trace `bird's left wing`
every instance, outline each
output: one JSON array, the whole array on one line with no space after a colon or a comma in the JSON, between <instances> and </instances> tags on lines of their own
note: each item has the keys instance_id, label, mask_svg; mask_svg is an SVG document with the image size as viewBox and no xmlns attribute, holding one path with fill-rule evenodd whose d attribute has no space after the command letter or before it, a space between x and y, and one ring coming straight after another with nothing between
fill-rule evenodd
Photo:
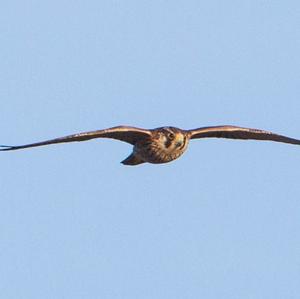
<instances>
[{"instance_id":1,"label":"bird's left wing","mask_svg":"<svg viewBox=\"0 0 300 299\"><path fill-rule=\"evenodd\" d=\"M15 150L40 146L52 144L63 143L67 142L84 141L96 138L110 138L115 139L129 143L134 145L138 140L149 137L151 136L151 132L148 130L127 126L116 126L118 127L108 128L108 129L84 132L66 136L44 141L40 142L22 145L16 146L3 146L5 145L0 146L0 151L4 151Z\"/></svg>"},{"instance_id":2,"label":"bird's left wing","mask_svg":"<svg viewBox=\"0 0 300 299\"><path fill-rule=\"evenodd\" d=\"M246 128L235 126L224 125L226 126L220 126L204 127L192 130L188 130L191 139L213 137L221 138L240 139L266 140L273 141L287 143L300 145L300 140L281 135L271 132L258 129Z\"/></svg>"}]
</instances>

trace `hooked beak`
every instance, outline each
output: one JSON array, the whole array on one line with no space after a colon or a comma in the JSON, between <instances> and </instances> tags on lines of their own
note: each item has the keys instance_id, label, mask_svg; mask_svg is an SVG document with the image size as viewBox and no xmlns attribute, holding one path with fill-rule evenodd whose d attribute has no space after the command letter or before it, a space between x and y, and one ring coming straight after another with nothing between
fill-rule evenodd
<instances>
[{"instance_id":1,"label":"hooked beak","mask_svg":"<svg viewBox=\"0 0 300 299\"><path fill-rule=\"evenodd\" d=\"M183 142L182 141L178 141L176 144L176 147L178 147L182 146Z\"/></svg>"}]
</instances>

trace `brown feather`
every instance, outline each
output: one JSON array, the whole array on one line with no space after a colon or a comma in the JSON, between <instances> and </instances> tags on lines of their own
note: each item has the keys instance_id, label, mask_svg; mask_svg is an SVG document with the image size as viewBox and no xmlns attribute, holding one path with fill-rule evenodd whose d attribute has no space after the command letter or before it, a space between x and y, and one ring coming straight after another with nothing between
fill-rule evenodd
<instances>
[{"instance_id":1,"label":"brown feather","mask_svg":"<svg viewBox=\"0 0 300 299\"><path fill-rule=\"evenodd\" d=\"M191 139L202 138L207 138L214 137L219 138L242 139L265 140L280 142L300 145L300 140L277 134L272 132L256 129L239 127L235 126L214 126L210 127L204 127L196 129L190 130L188 131Z\"/></svg>"},{"instance_id":2,"label":"brown feather","mask_svg":"<svg viewBox=\"0 0 300 299\"><path fill-rule=\"evenodd\" d=\"M110 138L115 139L129 143L133 145L138 141L151 136L151 132L147 130L134 127L124 126L117 126L119 127L108 128L110 129L99 130L79 133L62 137L57 138L35 143L28 144L17 146L1 146L4 148L0 148L0 151L4 151L15 150L34 147L60 143L80 141L84 141L96 138Z\"/></svg>"}]
</instances>

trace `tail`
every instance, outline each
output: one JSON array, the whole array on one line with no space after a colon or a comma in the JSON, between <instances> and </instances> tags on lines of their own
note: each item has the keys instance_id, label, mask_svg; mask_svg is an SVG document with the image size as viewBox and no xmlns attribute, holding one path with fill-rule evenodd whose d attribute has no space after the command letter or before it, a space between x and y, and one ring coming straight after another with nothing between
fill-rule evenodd
<instances>
[{"instance_id":1,"label":"tail","mask_svg":"<svg viewBox=\"0 0 300 299\"><path fill-rule=\"evenodd\" d=\"M142 159L138 157L133 153L126 158L126 159L121 162L122 164L126 165L130 165L132 166L144 163L146 162L142 160Z\"/></svg>"}]
</instances>

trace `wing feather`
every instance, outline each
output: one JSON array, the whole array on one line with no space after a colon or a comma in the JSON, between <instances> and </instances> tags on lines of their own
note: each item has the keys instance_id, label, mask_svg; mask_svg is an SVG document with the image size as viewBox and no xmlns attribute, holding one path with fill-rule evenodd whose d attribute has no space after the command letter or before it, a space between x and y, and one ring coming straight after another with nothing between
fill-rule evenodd
<instances>
[{"instance_id":1,"label":"wing feather","mask_svg":"<svg viewBox=\"0 0 300 299\"><path fill-rule=\"evenodd\" d=\"M127 126L118 126L116 127L108 128L108 129L92 131L79 133L62 137L57 138L35 143L28 144L17 146L9 146L1 145L0 151L4 151L15 150L34 147L42 146L52 144L80 141L84 141L96 138L110 138L115 139L129 143L133 145L139 140L151 136L151 131L139 128Z\"/></svg>"},{"instance_id":2,"label":"wing feather","mask_svg":"<svg viewBox=\"0 0 300 299\"><path fill-rule=\"evenodd\" d=\"M214 137L219 138L242 139L265 140L287 143L293 144L300 145L300 140L281 135L271 132L263 130L258 129L246 128L235 126L226 125L224 126L218 126L204 127L196 129L190 130L188 131L191 139L202 138L207 138Z\"/></svg>"}]
</instances>

